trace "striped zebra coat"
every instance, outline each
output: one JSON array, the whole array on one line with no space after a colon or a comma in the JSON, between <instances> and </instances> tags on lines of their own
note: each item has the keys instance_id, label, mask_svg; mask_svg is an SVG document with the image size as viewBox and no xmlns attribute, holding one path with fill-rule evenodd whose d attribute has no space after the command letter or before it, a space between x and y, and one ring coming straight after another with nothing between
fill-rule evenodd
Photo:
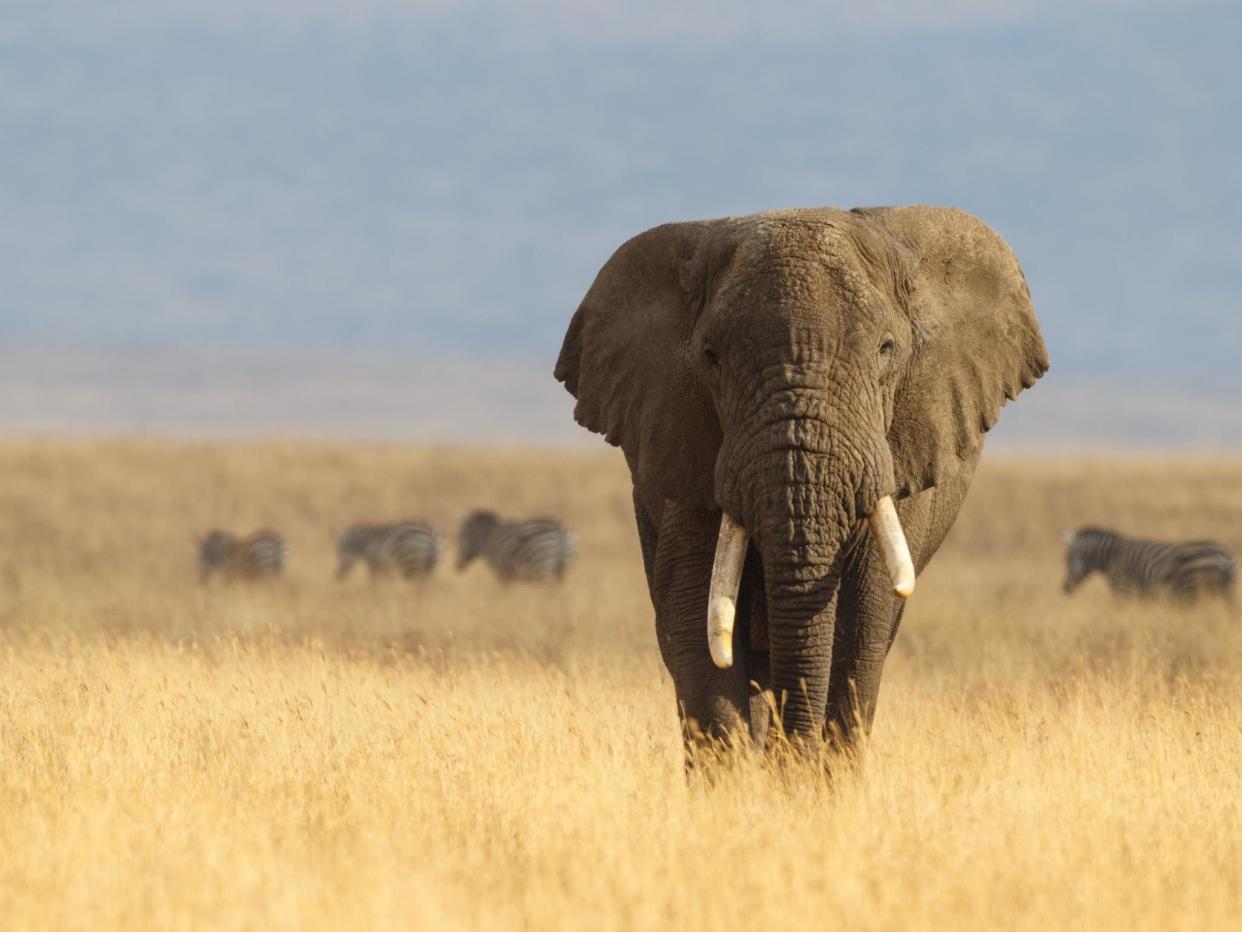
<instances>
[{"instance_id":1,"label":"striped zebra coat","mask_svg":"<svg viewBox=\"0 0 1242 932\"><path fill-rule=\"evenodd\" d=\"M441 551L441 539L437 531L425 523L406 521L386 524L360 524L351 526L336 537L338 561L337 579L345 579L356 562L365 562L372 579L395 572L407 579L417 579L431 574L439 559Z\"/></svg>"},{"instance_id":2,"label":"striped zebra coat","mask_svg":"<svg viewBox=\"0 0 1242 932\"><path fill-rule=\"evenodd\" d=\"M232 580L252 580L277 577L283 573L287 561L288 547L283 537L275 531L263 529L246 536L237 536L224 531L212 530L199 541L199 563L200 582L206 583L214 574Z\"/></svg>"},{"instance_id":3,"label":"striped zebra coat","mask_svg":"<svg viewBox=\"0 0 1242 932\"><path fill-rule=\"evenodd\" d=\"M492 512L479 510L472 513L464 519L460 529L457 568L463 571L475 558L484 558L502 582L524 581L539 582L561 581L576 552L574 535L559 521L549 518L538 518L515 521L505 521Z\"/></svg>"},{"instance_id":4,"label":"striped zebra coat","mask_svg":"<svg viewBox=\"0 0 1242 932\"><path fill-rule=\"evenodd\" d=\"M1203 595L1219 595L1232 600L1237 574L1236 561L1225 547L1210 541L1170 543L1125 537L1113 531L1089 527L1067 535L1067 568L1064 589L1068 594L1095 571L1105 576L1114 594L1147 597L1165 596L1181 601L1191 601Z\"/></svg>"}]
</instances>

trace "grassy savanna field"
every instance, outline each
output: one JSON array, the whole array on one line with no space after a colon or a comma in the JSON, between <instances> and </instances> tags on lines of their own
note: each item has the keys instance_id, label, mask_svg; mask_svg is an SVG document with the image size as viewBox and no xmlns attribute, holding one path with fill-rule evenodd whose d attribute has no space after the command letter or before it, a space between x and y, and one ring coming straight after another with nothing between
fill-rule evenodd
<instances>
[{"instance_id":1,"label":"grassy savanna field","mask_svg":"<svg viewBox=\"0 0 1242 932\"><path fill-rule=\"evenodd\" d=\"M1061 595L1062 530L1090 521L1163 537L1215 537L1242 551L1242 461L1196 459L1029 460L989 454L955 531L918 586L889 664L866 765L826 781L809 767L742 760L710 782L685 780L670 683L658 657L630 508L628 480L619 453L444 450L391 445L87 440L0 442L0 911L5 928L208 927L235 928L837 928L949 927L1236 928L1242 895L1242 609L1114 605L1098 578L1071 600ZM458 576L447 559L431 581L417 586L334 581L330 530L354 520L425 516L449 533L473 505L562 516L578 531L581 560L560 589L501 588L481 566ZM213 526L282 529L293 547L289 578L268 587L199 586L192 537Z\"/></svg>"}]
</instances>

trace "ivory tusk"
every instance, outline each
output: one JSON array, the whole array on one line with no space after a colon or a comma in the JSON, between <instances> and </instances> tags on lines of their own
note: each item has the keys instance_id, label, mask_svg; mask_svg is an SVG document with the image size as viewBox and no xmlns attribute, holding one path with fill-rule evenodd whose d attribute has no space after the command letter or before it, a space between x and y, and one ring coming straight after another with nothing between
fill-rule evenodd
<instances>
[{"instance_id":1,"label":"ivory tusk","mask_svg":"<svg viewBox=\"0 0 1242 932\"><path fill-rule=\"evenodd\" d=\"M915 572L908 545L891 496L886 496L878 501L869 519L871 531L880 547L891 580L893 594L905 600L912 594L915 584Z\"/></svg>"},{"instance_id":2,"label":"ivory tusk","mask_svg":"<svg viewBox=\"0 0 1242 932\"><path fill-rule=\"evenodd\" d=\"M707 633L711 656L717 668L728 669L733 665L733 633L737 599L747 546L746 531L726 513L722 516L709 591Z\"/></svg>"}]
</instances>

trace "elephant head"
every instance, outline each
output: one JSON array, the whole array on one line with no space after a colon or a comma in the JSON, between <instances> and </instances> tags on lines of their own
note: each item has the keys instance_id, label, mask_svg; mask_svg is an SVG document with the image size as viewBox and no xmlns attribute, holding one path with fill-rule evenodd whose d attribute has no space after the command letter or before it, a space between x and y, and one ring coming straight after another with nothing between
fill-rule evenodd
<instances>
[{"instance_id":1,"label":"elephant head","mask_svg":"<svg viewBox=\"0 0 1242 932\"><path fill-rule=\"evenodd\" d=\"M623 449L640 496L723 512L714 595L728 601L748 536L761 558L766 587L772 687L785 698L786 728L810 732L817 716L814 698L827 690L832 639L831 602L840 578L843 548L867 517L887 544L895 589L906 595L913 581L892 501L938 485L974 461L1002 405L1042 375L1049 363L1022 271L1005 242L982 222L958 210L930 207L844 210L794 210L657 227L625 243L604 266L572 319L554 374L576 398L575 419ZM712 640L718 666L730 662L723 642Z\"/></svg>"}]
</instances>

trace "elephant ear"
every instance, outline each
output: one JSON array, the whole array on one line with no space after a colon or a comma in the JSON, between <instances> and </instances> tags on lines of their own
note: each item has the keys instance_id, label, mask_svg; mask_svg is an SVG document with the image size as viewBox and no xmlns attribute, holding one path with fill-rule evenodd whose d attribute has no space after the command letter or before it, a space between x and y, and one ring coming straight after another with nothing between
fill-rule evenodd
<instances>
[{"instance_id":1,"label":"elephant ear","mask_svg":"<svg viewBox=\"0 0 1242 932\"><path fill-rule=\"evenodd\" d=\"M951 478L980 452L984 434L996 423L1002 405L1030 386L1048 369L1049 361L1025 278L1015 256L1000 236L978 219L957 209L917 206L858 211L864 216L879 221L902 246L911 265L907 303L914 335L913 359L895 398L890 435L898 495L910 495Z\"/></svg>"},{"instance_id":2,"label":"elephant ear","mask_svg":"<svg viewBox=\"0 0 1242 932\"><path fill-rule=\"evenodd\" d=\"M714 507L713 472L722 434L713 406L694 378L689 339L702 304L708 263L701 249L719 220L664 225L645 232L623 244L602 268L570 323L554 373L576 399L575 421L623 449L635 482L647 493L704 508Z\"/></svg>"}]
</instances>

